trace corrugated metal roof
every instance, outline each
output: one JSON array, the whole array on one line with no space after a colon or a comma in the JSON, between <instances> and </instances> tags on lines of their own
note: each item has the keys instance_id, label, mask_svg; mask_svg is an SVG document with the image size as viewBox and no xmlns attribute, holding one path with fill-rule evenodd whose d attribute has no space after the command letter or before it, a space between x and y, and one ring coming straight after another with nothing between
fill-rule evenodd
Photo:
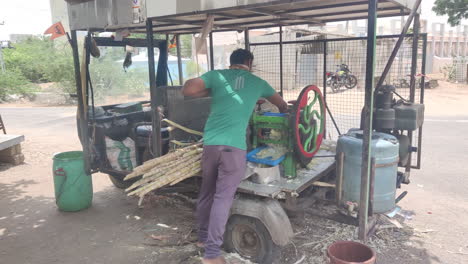
<instances>
[{"instance_id":1,"label":"corrugated metal roof","mask_svg":"<svg viewBox=\"0 0 468 264\"><path fill-rule=\"evenodd\" d=\"M369 1L351 0L279 0L274 1L258 0L170 0L166 1L147 1L141 16L150 18L153 22L154 32L165 33L192 33L200 31L208 15L215 16L214 31L225 31L234 30L241 31L248 29L305 24L318 25L330 22L363 19L367 18L368 6ZM76 30L92 28L96 30L113 30L128 28L133 31L145 32L145 24L131 24L132 10L127 1L119 0L109 1L106 5L104 0L98 5L92 2L79 5L69 6L71 28ZM380 0L378 7L378 17L385 17L407 15L411 9L407 7L413 4L415 0ZM235 6L229 6L229 2L239 3ZM123 16L127 13L129 18ZM215 9L209 9L211 5ZM156 14L166 14L160 16Z\"/></svg>"}]
</instances>

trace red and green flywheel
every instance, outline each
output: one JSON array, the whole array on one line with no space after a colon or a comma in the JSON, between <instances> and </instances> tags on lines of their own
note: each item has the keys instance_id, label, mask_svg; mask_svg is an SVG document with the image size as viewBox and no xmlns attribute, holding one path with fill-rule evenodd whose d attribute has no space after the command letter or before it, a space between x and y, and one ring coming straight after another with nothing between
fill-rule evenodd
<instances>
[{"instance_id":1,"label":"red and green flywheel","mask_svg":"<svg viewBox=\"0 0 468 264\"><path fill-rule=\"evenodd\" d=\"M322 93L318 87L314 85L310 85L303 89L300 94L292 109L291 119L292 131L294 138L293 142L295 153L301 164L305 166L309 163L320 148L324 136L326 117L326 112L324 99Z\"/></svg>"}]
</instances>

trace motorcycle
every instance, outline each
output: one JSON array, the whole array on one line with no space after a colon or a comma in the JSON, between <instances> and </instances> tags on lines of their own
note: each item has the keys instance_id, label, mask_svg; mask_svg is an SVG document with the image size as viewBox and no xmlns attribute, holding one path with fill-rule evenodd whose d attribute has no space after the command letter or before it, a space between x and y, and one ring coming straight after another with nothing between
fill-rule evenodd
<instances>
[{"instance_id":1,"label":"motorcycle","mask_svg":"<svg viewBox=\"0 0 468 264\"><path fill-rule=\"evenodd\" d=\"M357 80L356 76L352 75L350 70L349 69L348 65L344 64L340 64L342 65L337 65L338 68L336 72L328 72L326 73L327 79L326 85L331 87L333 92L335 93L339 91L342 86L346 87L347 89L351 89L357 86Z\"/></svg>"}]
</instances>

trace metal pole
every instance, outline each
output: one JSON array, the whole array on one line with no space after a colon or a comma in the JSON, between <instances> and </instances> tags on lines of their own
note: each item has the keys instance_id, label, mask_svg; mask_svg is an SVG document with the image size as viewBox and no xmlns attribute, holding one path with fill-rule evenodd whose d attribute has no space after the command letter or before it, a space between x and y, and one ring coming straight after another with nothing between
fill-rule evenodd
<instances>
[{"instance_id":1,"label":"metal pole","mask_svg":"<svg viewBox=\"0 0 468 264\"><path fill-rule=\"evenodd\" d=\"M155 158L161 156L161 127L159 111L158 112L157 96L156 73L154 55L154 44L153 25L152 20L148 17L146 24L146 30L148 46L148 65L149 73L150 89L151 105L152 127L153 127L152 140L153 144L152 149L152 153Z\"/></svg>"},{"instance_id":2,"label":"metal pole","mask_svg":"<svg viewBox=\"0 0 468 264\"><path fill-rule=\"evenodd\" d=\"M176 35L176 47L178 64L179 80L179 84L182 85L184 84L184 80L182 64L181 49L180 35Z\"/></svg>"},{"instance_id":3,"label":"metal pole","mask_svg":"<svg viewBox=\"0 0 468 264\"><path fill-rule=\"evenodd\" d=\"M282 26L280 26L279 29L279 38L280 38L279 42L280 42L279 46L280 50L280 95L283 96L283 33Z\"/></svg>"},{"instance_id":4,"label":"metal pole","mask_svg":"<svg viewBox=\"0 0 468 264\"><path fill-rule=\"evenodd\" d=\"M213 38L213 33L212 31L209 35L209 41L210 47L209 51L210 53L209 57L210 61L210 70L214 70L214 52L213 41L214 43Z\"/></svg>"},{"instance_id":5,"label":"metal pole","mask_svg":"<svg viewBox=\"0 0 468 264\"><path fill-rule=\"evenodd\" d=\"M250 30L246 29L244 31L244 39L245 49L249 51L250 51L250 40L249 31Z\"/></svg>"},{"instance_id":6,"label":"metal pole","mask_svg":"<svg viewBox=\"0 0 468 264\"><path fill-rule=\"evenodd\" d=\"M419 22L419 14L417 14L414 19L413 32L412 58L411 67L410 91L410 102L415 102L416 77L417 66L418 52L418 46L419 42L418 40L420 23ZM406 165L405 172L406 173L405 178L405 183L409 183L409 175L412 165L412 151L410 151L408 157L408 161ZM408 134L410 145L412 147L413 139L413 132L408 130Z\"/></svg>"},{"instance_id":7,"label":"metal pole","mask_svg":"<svg viewBox=\"0 0 468 264\"><path fill-rule=\"evenodd\" d=\"M426 34L422 34L423 41L422 54L422 59L421 72L422 76L421 81L421 86L420 103L422 104L424 103L425 89L425 81L427 53L427 36L428 38L427 32Z\"/></svg>"},{"instance_id":8,"label":"metal pole","mask_svg":"<svg viewBox=\"0 0 468 264\"><path fill-rule=\"evenodd\" d=\"M363 140L362 155L361 178L361 185L359 208L359 229L358 236L360 240L367 241L368 212L369 200L369 183L371 159L371 145L370 143L372 131L373 110L374 100L374 81L375 61L376 39L377 7L378 0L369 0L368 18L367 23L368 27L367 32L367 47L366 68L365 91L365 103L363 111Z\"/></svg>"},{"instance_id":9,"label":"metal pole","mask_svg":"<svg viewBox=\"0 0 468 264\"><path fill-rule=\"evenodd\" d=\"M327 42L324 41L323 44L323 75L322 73L323 81L323 93L325 105L327 106L327 110L328 110L327 99L327 84L326 86L327 80L327 74L326 76L327 68ZM326 127L325 125L324 132L325 138L327 138Z\"/></svg>"},{"instance_id":10,"label":"metal pole","mask_svg":"<svg viewBox=\"0 0 468 264\"><path fill-rule=\"evenodd\" d=\"M376 160L373 156L371 159L371 169L369 187L369 203L368 216L371 218L374 213L374 198L375 180L376 161Z\"/></svg>"},{"instance_id":11,"label":"metal pole","mask_svg":"<svg viewBox=\"0 0 468 264\"><path fill-rule=\"evenodd\" d=\"M77 122L79 137L83 149L84 163L85 170L88 174L91 171L89 159L89 148L88 144L89 140L88 131L88 122L86 116L85 110L85 106L86 102L83 98L83 90L81 74L81 70L79 56L78 43L76 31L72 29L71 34L71 42L74 65L75 79L78 103Z\"/></svg>"},{"instance_id":12,"label":"metal pole","mask_svg":"<svg viewBox=\"0 0 468 264\"><path fill-rule=\"evenodd\" d=\"M339 154L338 152L336 158L337 162L337 166L336 171L337 169L336 176L336 187L335 192L337 205L341 207L342 193L343 176L344 170L343 172L344 164L344 152L340 152Z\"/></svg>"},{"instance_id":13,"label":"metal pole","mask_svg":"<svg viewBox=\"0 0 468 264\"><path fill-rule=\"evenodd\" d=\"M325 102L326 109L330 118L332 121L337 131L339 136L343 135L342 134L340 131L340 130L337 124L335 119L334 119L333 115L330 110L327 104Z\"/></svg>"},{"instance_id":14,"label":"metal pole","mask_svg":"<svg viewBox=\"0 0 468 264\"><path fill-rule=\"evenodd\" d=\"M410 26L415 15L416 15L422 0L417 0L414 5L404 27L400 36L392 52L388 61L376 86L378 88L383 84L387 75L390 70L394 60L397 55L397 54L407 32Z\"/></svg>"},{"instance_id":15,"label":"metal pole","mask_svg":"<svg viewBox=\"0 0 468 264\"><path fill-rule=\"evenodd\" d=\"M422 60L421 71L422 76L421 81L421 86L420 103L424 105L425 85L426 64L427 56L427 34L422 34L423 40ZM417 162L416 169L420 169L421 167L422 153L422 143L423 131L423 127L422 125L419 129L418 138L418 149Z\"/></svg>"},{"instance_id":16,"label":"metal pole","mask_svg":"<svg viewBox=\"0 0 468 264\"><path fill-rule=\"evenodd\" d=\"M410 87L410 102L414 102L415 98L416 80L417 67L418 51L418 46L419 42L418 40L420 24L419 21L419 14L417 14L414 19L413 32L412 54L411 70Z\"/></svg>"}]
</instances>

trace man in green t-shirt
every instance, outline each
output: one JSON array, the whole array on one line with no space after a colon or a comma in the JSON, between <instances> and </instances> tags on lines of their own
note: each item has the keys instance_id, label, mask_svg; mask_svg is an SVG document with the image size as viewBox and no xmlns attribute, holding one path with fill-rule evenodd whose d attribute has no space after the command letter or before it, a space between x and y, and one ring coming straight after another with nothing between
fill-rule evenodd
<instances>
[{"instance_id":1,"label":"man in green t-shirt","mask_svg":"<svg viewBox=\"0 0 468 264\"><path fill-rule=\"evenodd\" d=\"M254 57L252 53L243 49L238 49L231 54L230 61L231 65L229 70L215 70L206 73L199 78L189 80L184 84L183 95L194 97L212 96L211 111L204 130L204 147L202 161L203 178L198 200L197 209L198 235L199 241L198 245L205 248L203 263L208 264L226 263L221 254L220 247L223 241L223 236L233 199L238 186L245 175L246 167L246 134L248 123L258 99L262 97L267 99L279 108L280 112L286 112L288 107L286 102L280 96L267 82L251 73L252 64Z\"/></svg>"}]
</instances>

